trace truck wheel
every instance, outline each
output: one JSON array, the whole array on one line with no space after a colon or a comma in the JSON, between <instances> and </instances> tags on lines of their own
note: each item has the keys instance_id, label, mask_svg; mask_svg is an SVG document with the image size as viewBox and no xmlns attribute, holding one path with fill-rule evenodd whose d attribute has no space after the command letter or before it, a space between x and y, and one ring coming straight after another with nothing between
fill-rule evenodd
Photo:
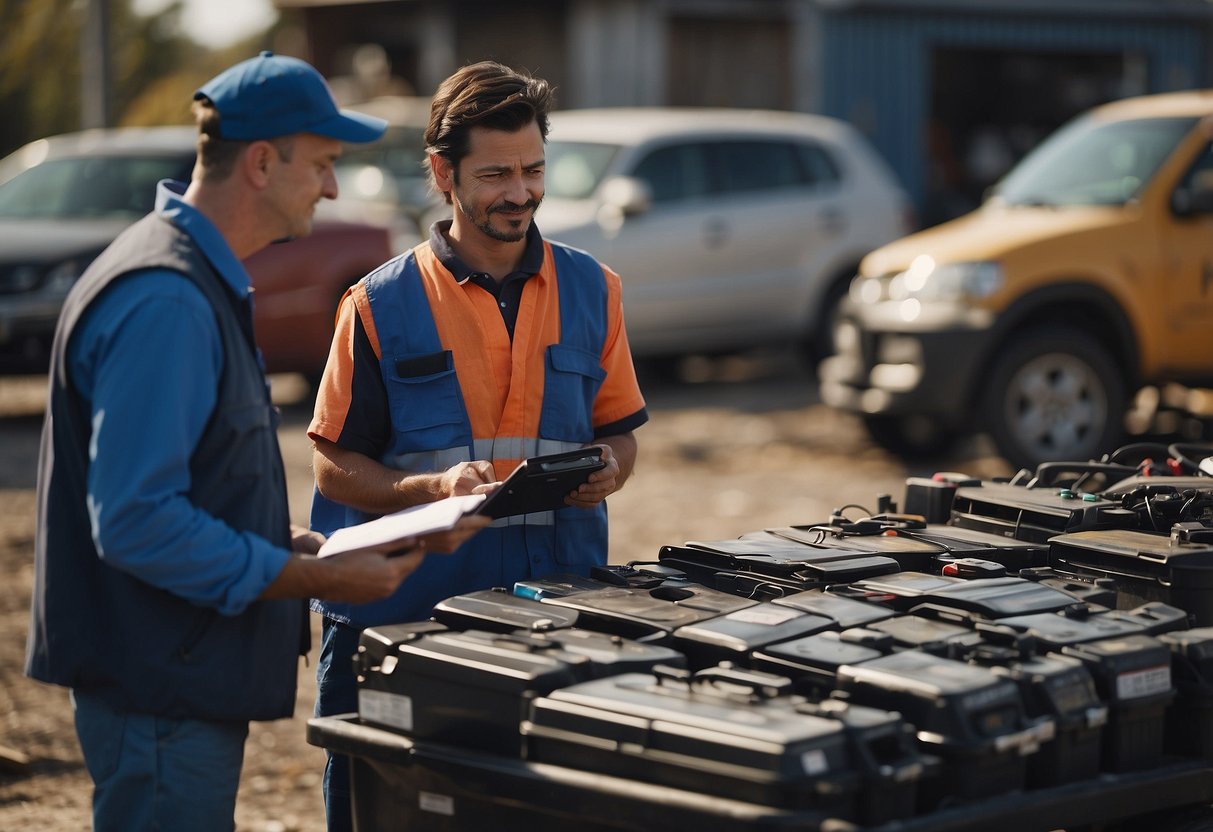
<instances>
[{"instance_id":1,"label":"truck wheel","mask_svg":"<svg viewBox=\"0 0 1213 832\"><path fill-rule=\"evenodd\" d=\"M982 407L982 420L1001 455L1013 465L1033 469L1040 463L1048 461L1087 461L1118 446L1123 435L1128 396L1120 372L1105 347L1086 333L1071 328L1040 328L1028 331L1016 339L995 362L987 378Z\"/></svg>"},{"instance_id":2,"label":"truck wheel","mask_svg":"<svg viewBox=\"0 0 1213 832\"><path fill-rule=\"evenodd\" d=\"M917 414L907 415L880 415L864 414L862 418L867 432L875 444L895 455L912 460L926 460L943 455L953 447L958 437L957 432L942 426L932 417Z\"/></svg>"}]
</instances>

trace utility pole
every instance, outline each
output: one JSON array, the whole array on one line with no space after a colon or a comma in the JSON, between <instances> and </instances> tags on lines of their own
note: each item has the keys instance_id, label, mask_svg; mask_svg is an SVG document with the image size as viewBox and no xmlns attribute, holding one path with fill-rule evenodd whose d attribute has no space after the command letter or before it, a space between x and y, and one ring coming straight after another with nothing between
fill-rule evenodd
<instances>
[{"instance_id":1,"label":"utility pole","mask_svg":"<svg viewBox=\"0 0 1213 832\"><path fill-rule=\"evenodd\" d=\"M111 91L112 85L109 44L109 0L85 0L85 19L81 37L81 129L111 126L112 120Z\"/></svg>"}]
</instances>

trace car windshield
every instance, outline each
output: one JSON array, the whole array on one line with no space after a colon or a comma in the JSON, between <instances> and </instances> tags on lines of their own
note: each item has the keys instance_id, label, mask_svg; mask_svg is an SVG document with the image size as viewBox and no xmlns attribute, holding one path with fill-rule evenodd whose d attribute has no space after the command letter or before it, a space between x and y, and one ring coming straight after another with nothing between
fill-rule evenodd
<instances>
[{"instance_id":1,"label":"car windshield","mask_svg":"<svg viewBox=\"0 0 1213 832\"><path fill-rule=\"evenodd\" d=\"M593 193L603 178L620 146L600 143L557 141L548 141L545 153L545 192L547 197L573 199L586 199Z\"/></svg>"},{"instance_id":2,"label":"car windshield","mask_svg":"<svg viewBox=\"0 0 1213 832\"><path fill-rule=\"evenodd\" d=\"M0 185L0 218L16 219L139 218L154 208L156 182L166 178L187 179L193 162L179 155L170 157L93 156L50 160L32 167Z\"/></svg>"},{"instance_id":3,"label":"car windshield","mask_svg":"<svg viewBox=\"0 0 1213 832\"><path fill-rule=\"evenodd\" d=\"M396 178L405 179L425 178L426 173L423 163L425 159L423 128L392 126L379 141L362 144L348 144L343 147L343 153L338 162L338 166L363 166L368 165L382 168Z\"/></svg>"},{"instance_id":4,"label":"car windshield","mask_svg":"<svg viewBox=\"0 0 1213 832\"><path fill-rule=\"evenodd\" d=\"M1001 202L1012 205L1118 205L1134 198L1185 134L1191 130L1197 119L1193 117L1142 119L1113 122L1104 122L1084 115L1064 127L1024 158L997 187L994 194Z\"/></svg>"}]
</instances>

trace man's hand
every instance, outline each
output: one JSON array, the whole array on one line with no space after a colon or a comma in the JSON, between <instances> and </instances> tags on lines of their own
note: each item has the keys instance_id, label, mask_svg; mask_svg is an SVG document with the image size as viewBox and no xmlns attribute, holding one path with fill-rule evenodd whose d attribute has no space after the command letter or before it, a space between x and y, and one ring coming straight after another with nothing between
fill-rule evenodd
<instances>
[{"instance_id":1,"label":"man's hand","mask_svg":"<svg viewBox=\"0 0 1213 832\"><path fill-rule=\"evenodd\" d=\"M305 554L316 554L327 539L323 534L292 524L291 529L292 543L291 547L293 551Z\"/></svg>"},{"instance_id":2,"label":"man's hand","mask_svg":"<svg viewBox=\"0 0 1213 832\"><path fill-rule=\"evenodd\" d=\"M491 518L479 515L469 515L460 519L456 525L448 531L429 534L422 537L421 541L428 551L440 553L452 553L469 538L481 529L489 525Z\"/></svg>"},{"instance_id":3,"label":"man's hand","mask_svg":"<svg viewBox=\"0 0 1213 832\"><path fill-rule=\"evenodd\" d=\"M484 460L457 463L442 474L440 480L440 489L442 497L461 496L475 493L475 489L479 486L495 482L496 477L492 463Z\"/></svg>"},{"instance_id":4,"label":"man's hand","mask_svg":"<svg viewBox=\"0 0 1213 832\"><path fill-rule=\"evenodd\" d=\"M596 445L603 451L601 457L605 464L603 468L590 474L587 481L566 497L566 505L584 508L592 508L623 485L619 478L620 466L609 444Z\"/></svg>"},{"instance_id":5,"label":"man's hand","mask_svg":"<svg viewBox=\"0 0 1213 832\"><path fill-rule=\"evenodd\" d=\"M323 586L317 589L311 596L326 600L360 604L380 600L393 594L402 582L418 568L426 556L424 543L419 543L401 554L386 554L374 551L346 552L312 562L324 571Z\"/></svg>"}]
</instances>

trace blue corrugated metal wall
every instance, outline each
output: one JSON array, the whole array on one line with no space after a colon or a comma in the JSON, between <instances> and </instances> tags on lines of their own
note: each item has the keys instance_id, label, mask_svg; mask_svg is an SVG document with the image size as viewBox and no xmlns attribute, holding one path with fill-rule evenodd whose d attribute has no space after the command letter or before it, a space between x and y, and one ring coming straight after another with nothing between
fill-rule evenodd
<instances>
[{"instance_id":1,"label":"blue corrugated metal wall","mask_svg":"<svg viewBox=\"0 0 1213 832\"><path fill-rule=\"evenodd\" d=\"M1072 53L1096 51L1134 53L1147 56L1150 93L1192 88L1204 83L1201 51L1206 31L1190 22L1152 22L1140 19L1020 19L994 16L858 12L826 14L823 23L824 113L851 121L872 140L901 178L912 198L921 206L926 189L926 123L929 115L932 49L939 46L975 48L1039 50L1056 49Z\"/></svg>"}]
</instances>

